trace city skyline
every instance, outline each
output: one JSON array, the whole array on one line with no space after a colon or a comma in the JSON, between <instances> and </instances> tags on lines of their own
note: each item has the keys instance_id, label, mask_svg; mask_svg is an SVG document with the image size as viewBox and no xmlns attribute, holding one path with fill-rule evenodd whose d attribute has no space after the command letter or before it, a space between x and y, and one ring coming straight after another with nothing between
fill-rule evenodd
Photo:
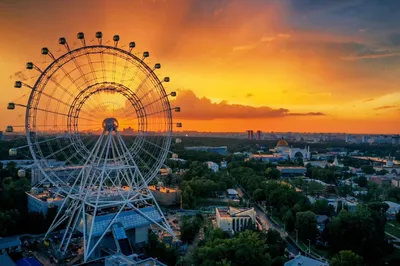
<instances>
[{"instance_id":1,"label":"city skyline","mask_svg":"<svg viewBox=\"0 0 400 266\"><path fill-rule=\"evenodd\" d=\"M1 98L1 128L14 123L16 115L9 115L5 105L26 93L26 89L13 89L14 81L18 79L16 73L24 68L26 62L30 61L40 63L44 61L39 49L46 46L56 52L60 49L57 43L58 37L64 37L78 44L76 33L83 30L91 41L96 31L102 30L106 40L111 40L114 33L121 35L121 46L135 40L138 52L150 51L150 63L162 62L161 74L172 78L166 89L179 92L172 104L181 107L182 112L174 114L175 121L182 122L184 131L243 132L249 128L266 132L274 131L325 132L398 134L400 130L400 91L397 87L400 35L394 28L400 17L387 12L399 12L400 2L388 1L384 7L373 1L338 1L319 4L313 1L260 1L161 1L92 1L63 3L50 1L3 1L0 5L2 26L0 32L6 39L0 42ZM23 125L23 114L20 118Z\"/></svg>"}]
</instances>

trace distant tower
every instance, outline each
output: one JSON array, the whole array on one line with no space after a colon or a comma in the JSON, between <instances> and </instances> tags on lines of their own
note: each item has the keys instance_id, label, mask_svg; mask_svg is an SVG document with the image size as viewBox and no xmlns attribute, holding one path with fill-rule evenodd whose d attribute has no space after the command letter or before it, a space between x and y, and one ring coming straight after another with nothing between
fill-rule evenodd
<instances>
[{"instance_id":1,"label":"distant tower","mask_svg":"<svg viewBox=\"0 0 400 266\"><path fill-rule=\"evenodd\" d=\"M259 129L256 133L256 140L261 140L261 137L262 133Z\"/></svg>"},{"instance_id":2,"label":"distant tower","mask_svg":"<svg viewBox=\"0 0 400 266\"><path fill-rule=\"evenodd\" d=\"M252 140L253 138L253 130L247 130L247 138L248 140Z\"/></svg>"},{"instance_id":3,"label":"distant tower","mask_svg":"<svg viewBox=\"0 0 400 266\"><path fill-rule=\"evenodd\" d=\"M334 166L338 166L339 164L337 156L336 156L333 163Z\"/></svg>"}]
</instances>

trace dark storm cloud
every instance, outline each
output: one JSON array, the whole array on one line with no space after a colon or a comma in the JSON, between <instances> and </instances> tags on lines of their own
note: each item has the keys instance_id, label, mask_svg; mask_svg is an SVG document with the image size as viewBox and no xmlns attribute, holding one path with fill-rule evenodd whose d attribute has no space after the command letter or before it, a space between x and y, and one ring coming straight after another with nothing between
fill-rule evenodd
<instances>
[{"instance_id":1,"label":"dark storm cloud","mask_svg":"<svg viewBox=\"0 0 400 266\"><path fill-rule=\"evenodd\" d=\"M178 94L177 98L172 102L173 106L177 106L181 107L181 112L176 114L177 117L182 119L199 120L228 119L241 119L272 118L277 118L289 116L323 116L324 114L320 112L292 113L287 108L281 108L275 109L267 106L257 107L248 106L237 104L230 104L225 101L217 103L212 103L210 99L204 97L202 98L197 97L191 90L181 90Z\"/></svg>"}]
</instances>

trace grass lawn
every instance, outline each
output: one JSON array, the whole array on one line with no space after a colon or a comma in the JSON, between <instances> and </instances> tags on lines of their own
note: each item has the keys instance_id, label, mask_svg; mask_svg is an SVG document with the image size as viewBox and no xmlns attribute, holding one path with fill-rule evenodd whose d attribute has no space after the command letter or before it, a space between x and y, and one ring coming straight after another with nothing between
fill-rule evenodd
<instances>
[{"instance_id":1,"label":"grass lawn","mask_svg":"<svg viewBox=\"0 0 400 266\"><path fill-rule=\"evenodd\" d=\"M399 238L400 238L400 225L399 223L394 221L391 221L386 224L385 229L386 232Z\"/></svg>"}]
</instances>

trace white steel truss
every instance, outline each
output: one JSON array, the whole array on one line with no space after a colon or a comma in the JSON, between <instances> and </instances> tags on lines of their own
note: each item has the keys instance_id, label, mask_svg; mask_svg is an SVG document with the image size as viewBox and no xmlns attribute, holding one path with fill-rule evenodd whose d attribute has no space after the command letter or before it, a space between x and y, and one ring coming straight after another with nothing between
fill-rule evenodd
<instances>
[{"instance_id":1,"label":"white steel truss","mask_svg":"<svg viewBox=\"0 0 400 266\"><path fill-rule=\"evenodd\" d=\"M140 171L134 157L116 128L118 124L114 118L107 118L103 124L104 130L93 147L77 177L65 197L64 201L46 234L46 237L61 224L66 223L66 228L57 250L62 254L66 254L74 232L77 230L83 233L84 251L84 261L87 262L106 234L110 231L112 226L123 211L133 211L174 236L173 231L166 220L148 186L149 180L145 180ZM100 235L96 232L95 225L99 217L105 214L113 216L107 222ZM143 206L154 206L159 215L159 219L155 219L141 210Z\"/></svg>"}]
</instances>

